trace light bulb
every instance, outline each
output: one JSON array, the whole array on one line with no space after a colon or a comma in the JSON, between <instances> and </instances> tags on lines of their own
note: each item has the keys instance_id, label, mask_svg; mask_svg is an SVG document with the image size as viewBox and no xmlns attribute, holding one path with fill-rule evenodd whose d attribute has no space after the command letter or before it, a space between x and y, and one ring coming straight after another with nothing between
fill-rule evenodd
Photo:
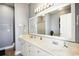
<instances>
[{"instance_id":1,"label":"light bulb","mask_svg":"<svg viewBox=\"0 0 79 59\"><path fill-rule=\"evenodd\" d=\"M37 14L38 12L38 7L37 9Z\"/></svg>"},{"instance_id":2,"label":"light bulb","mask_svg":"<svg viewBox=\"0 0 79 59\"><path fill-rule=\"evenodd\" d=\"M47 4L44 4L44 9L46 9Z\"/></svg>"},{"instance_id":3,"label":"light bulb","mask_svg":"<svg viewBox=\"0 0 79 59\"><path fill-rule=\"evenodd\" d=\"M47 9L50 5L48 4L46 5Z\"/></svg>"},{"instance_id":4,"label":"light bulb","mask_svg":"<svg viewBox=\"0 0 79 59\"><path fill-rule=\"evenodd\" d=\"M48 4L51 6L53 6L53 3Z\"/></svg>"},{"instance_id":5,"label":"light bulb","mask_svg":"<svg viewBox=\"0 0 79 59\"><path fill-rule=\"evenodd\" d=\"M64 8L60 8L58 10L60 11Z\"/></svg>"},{"instance_id":6,"label":"light bulb","mask_svg":"<svg viewBox=\"0 0 79 59\"><path fill-rule=\"evenodd\" d=\"M34 12L36 13L37 12L35 8Z\"/></svg>"},{"instance_id":7,"label":"light bulb","mask_svg":"<svg viewBox=\"0 0 79 59\"><path fill-rule=\"evenodd\" d=\"M38 12L40 12L40 7L38 7Z\"/></svg>"},{"instance_id":8,"label":"light bulb","mask_svg":"<svg viewBox=\"0 0 79 59\"><path fill-rule=\"evenodd\" d=\"M40 11L42 11L42 5L40 8Z\"/></svg>"}]
</instances>

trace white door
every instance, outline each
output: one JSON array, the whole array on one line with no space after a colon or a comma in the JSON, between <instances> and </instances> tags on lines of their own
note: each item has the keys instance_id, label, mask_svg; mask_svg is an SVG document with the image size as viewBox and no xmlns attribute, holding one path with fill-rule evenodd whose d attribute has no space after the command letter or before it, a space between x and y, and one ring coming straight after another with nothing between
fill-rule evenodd
<instances>
[{"instance_id":1,"label":"white door","mask_svg":"<svg viewBox=\"0 0 79 59\"><path fill-rule=\"evenodd\" d=\"M70 40L71 38L71 13L69 13L67 14L61 15L60 18L60 36L65 38L66 40Z\"/></svg>"}]
</instances>

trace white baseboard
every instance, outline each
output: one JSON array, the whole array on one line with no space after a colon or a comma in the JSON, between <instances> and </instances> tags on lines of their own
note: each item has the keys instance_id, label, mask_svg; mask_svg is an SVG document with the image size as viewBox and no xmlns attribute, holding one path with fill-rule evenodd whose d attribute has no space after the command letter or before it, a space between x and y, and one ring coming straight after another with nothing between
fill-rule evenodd
<instances>
[{"instance_id":1,"label":"white baseboard","mask_svg":"<svg viewBox=\"0 0 79 59\"><path fill-rule=\"evenodd\" d=\"M21 51L15 51L15 56L19 55L20 53L21 55Z\"/></svg>"}]
</instances>

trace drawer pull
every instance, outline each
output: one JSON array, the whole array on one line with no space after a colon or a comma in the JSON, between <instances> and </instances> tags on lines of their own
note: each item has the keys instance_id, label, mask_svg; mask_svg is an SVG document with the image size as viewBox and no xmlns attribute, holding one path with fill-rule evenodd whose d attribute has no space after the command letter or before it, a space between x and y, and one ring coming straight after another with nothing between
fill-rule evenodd
<instances>
[{"instance_id":1,"label":"drawer pull","mask_svg":"<svg viewBox=\"0 0 79 59\"><path fill-rule=\"evenodd\" d=\"M53 41L52 43L55 45L58 45L58 42Z\"/></svg>"},{"instance_id":2,"label":"drawer pull","mask_svg":"<svg viewBox=\"0 0 79 59\"><path fill-rule=\"evenodd\" d=\"M41 52L39 51L38 49L37 53Z\"/></svg>"}]
</instances>

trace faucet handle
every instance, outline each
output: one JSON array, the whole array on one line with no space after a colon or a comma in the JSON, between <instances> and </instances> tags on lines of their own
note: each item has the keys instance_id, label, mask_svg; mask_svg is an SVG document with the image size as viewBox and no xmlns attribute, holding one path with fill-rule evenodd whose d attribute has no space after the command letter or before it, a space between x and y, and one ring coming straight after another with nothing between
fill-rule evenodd
<instances>
[{"instance_id":1,"label":"faucet handle","mask_svg":"<svg viewBox=\"0 0 79 59\"><path fill-rule=\"evenodd\" d=\"M67 43L66 45L66 41L64 41L64 47L68 48Z\"/></svg>"},{"instance_id":2,"label":"faucet handle","mask_svg":"<svg viewBox=\"0 0 79 59\"><path fill-rule=\"evenodd\" d=\"M42 40L42 37L40 37L40 40Z\"/></svg>"}]
</instances>

